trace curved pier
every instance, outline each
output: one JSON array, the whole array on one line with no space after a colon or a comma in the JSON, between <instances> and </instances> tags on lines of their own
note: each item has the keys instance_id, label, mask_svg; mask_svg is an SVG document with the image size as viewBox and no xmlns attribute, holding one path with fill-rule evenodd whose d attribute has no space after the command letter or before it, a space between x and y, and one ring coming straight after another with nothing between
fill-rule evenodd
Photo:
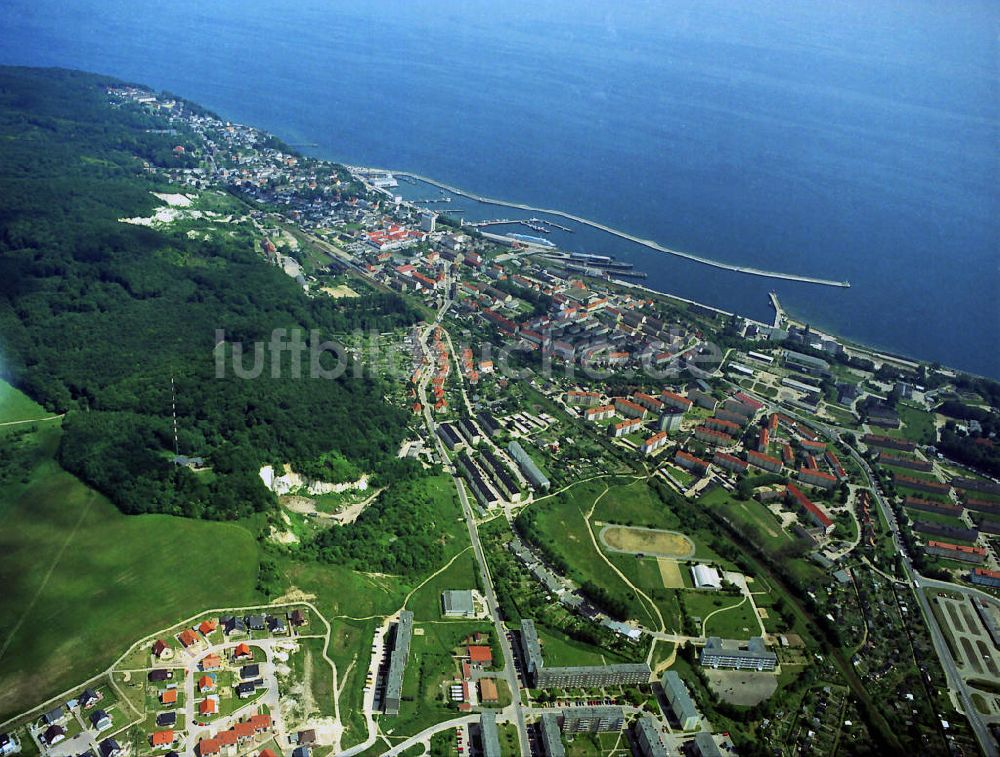
<instances>
[{"instance_id":1,"label":"curved pier","mask_svg":"<svg viewBox=\"0 0 1000 757\"><path fill-rule=\"evenodd\" d=\"M719 269L763 277L827 286L845 288L851 287L848 281L837 281L814 277L765 270L756 268L725 263L693 254L665 247L651 240L644 239L591 220L562 211L536 207L524 204L484 197L414 173L402 171L391 171L395 175L409 177L443 189L457 195L468 197L479 202L551 215L577 222L633 242L651 249Z\"/></svg>"}]
</instances>

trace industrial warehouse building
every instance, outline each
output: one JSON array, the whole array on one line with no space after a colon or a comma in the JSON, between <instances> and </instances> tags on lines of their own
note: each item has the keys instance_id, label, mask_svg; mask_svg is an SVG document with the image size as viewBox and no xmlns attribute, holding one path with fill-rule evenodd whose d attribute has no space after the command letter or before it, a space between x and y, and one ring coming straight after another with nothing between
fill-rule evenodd
<instances>
[{"instance_id":1,"label":"industrial warehouse building","mask_svg":"<svg viewBox=\"0 0 1000 757\"><path fill-rule=\"evenodd\" d=\"M766 648L762 637L751 637L747 643L731 640L723 640L718 637L709 637L706 644L701 651L700 661L703 666L717 668L729 668L743 670L773 671L777 664L777 656Z\"/></svg>"},{"instance_id":2,"label":"industrial warehouse building","mask_svg":"<svg viewBox=\"0 0 1000 757\"><path fill-rule=\"evenodd\" d=\"M522 619L520 633L521 649L526 674L535 688L593 687L623 685L635 685L648 682L651 674L650 666L645 663L624 663L600 666L583 666L545 667L535 625L532 619Z\"/></svg>"},{"instance_id":3,"label":"industrial warehouse building","mask_svg":"<svg viewBox=\"0 0 1000 757\"><path fill-rule=\"evenodd\" d=\"M712 589L717 590L722 588L722 579L717 569L705 564L699 564L691 567L691 572L695 589Z\"/></svg>"}]
</instances>

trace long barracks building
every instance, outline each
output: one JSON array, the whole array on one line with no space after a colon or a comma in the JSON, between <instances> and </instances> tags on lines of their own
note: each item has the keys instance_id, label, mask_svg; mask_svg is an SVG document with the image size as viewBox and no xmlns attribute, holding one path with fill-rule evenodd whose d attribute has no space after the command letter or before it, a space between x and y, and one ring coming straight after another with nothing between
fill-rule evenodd
<instances>
[{"instance_id":1,"label":"long barracks building","mask_svg":"<svg viewBox=\"0 0 1000 757\"><path fill-rule=\"evenodd\" d=\"M404 610L400 614L395 631L395 639L390 657L384 701L383 703L385 714L390 715L398 715L400 704L403 680L413 628L413 612Z\"/></svg>"},{"instance_id":2,"label":"long barracks building","mask_svg":"<svg viewBox=\"0 0 1000 757\"><path fill-rule=\"evenodd\" d=\"M534 688L594 687L622 685L634 685L648 683L652 671L647 663L626 663L598 666L581 666L545 667L542 652L533 619L522 619L520 638L525 671Z\"/></svg>"}]
</instances>

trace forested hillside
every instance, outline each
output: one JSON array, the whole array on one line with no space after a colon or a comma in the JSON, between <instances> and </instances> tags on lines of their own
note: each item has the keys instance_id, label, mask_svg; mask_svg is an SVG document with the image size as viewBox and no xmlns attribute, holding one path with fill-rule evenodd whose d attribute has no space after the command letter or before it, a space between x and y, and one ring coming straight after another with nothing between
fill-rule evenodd
<instances>
[{"instance_id":1,"label":"forested hillside","mask_svg":"<svg viewBox=\"0 0 1000 757\"><path fill-rule=\"evenodd\" d=\"M402 437L406 416L383 402L384 387L370 379L268 379L215 378L214 341L217 328L246 343L267 340L274 328L320 329L325 336L357 326L384 327L413 321L412 311L394 295L356 301L305 297L298 285L255 253L254 236L245 225L211 239L121 223L119 218L149 215L157 203L150 190L170 191L142 166L190 160L190 148L180 155L172 148L198 138L192 134L162 134L155 116L136 109L110 107L103 88L112 80L70 71L1 68L0 73L0 345L3 375L53 412L67 412L60 454L62 464L108 495L125 512L160 512L229 519L271 506L271 497L256 476L262 462L289 462L305 466L336 450L364 470L384 470ZM172 464L171 376L176 383L181 453L206 457L213 473L202 476Z\"/></svg>"}]
</instances>

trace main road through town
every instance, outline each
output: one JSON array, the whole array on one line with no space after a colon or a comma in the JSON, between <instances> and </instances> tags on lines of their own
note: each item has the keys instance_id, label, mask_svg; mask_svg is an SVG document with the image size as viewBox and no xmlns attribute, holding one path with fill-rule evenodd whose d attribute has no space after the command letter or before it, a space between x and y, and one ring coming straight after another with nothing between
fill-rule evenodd
<instances>
[{"instance_id":1,"label":"main road through town","mask_svg":"<svg viewBox=\"0 0 1000 757\"><path fill-rule=\"evenodd\" d=\"M520 750L522 757L530 757L530 749L513 652L501 616L493 582L480 540L474 514L462 481L453 474L452 478L461 503L474 553L483 581L484 593L490 614L504 658L505 677L512 696L512 703L502 714L510 719L511 710L519 732ZM425 360L424 368L418 386L418 397L423 409L424 416L429 435L434 442L441 460L448 466L447 452L436 432L437 425L433 418L430 404L427 397L427 386L431 378L434 361L427 343L435 328L440 325L445 314L452 304L446 293L434 323L430 324L422 333L420 346ZM461 381L461 375L457 373L456 378Z\"/></svg>"}]
</instances>

